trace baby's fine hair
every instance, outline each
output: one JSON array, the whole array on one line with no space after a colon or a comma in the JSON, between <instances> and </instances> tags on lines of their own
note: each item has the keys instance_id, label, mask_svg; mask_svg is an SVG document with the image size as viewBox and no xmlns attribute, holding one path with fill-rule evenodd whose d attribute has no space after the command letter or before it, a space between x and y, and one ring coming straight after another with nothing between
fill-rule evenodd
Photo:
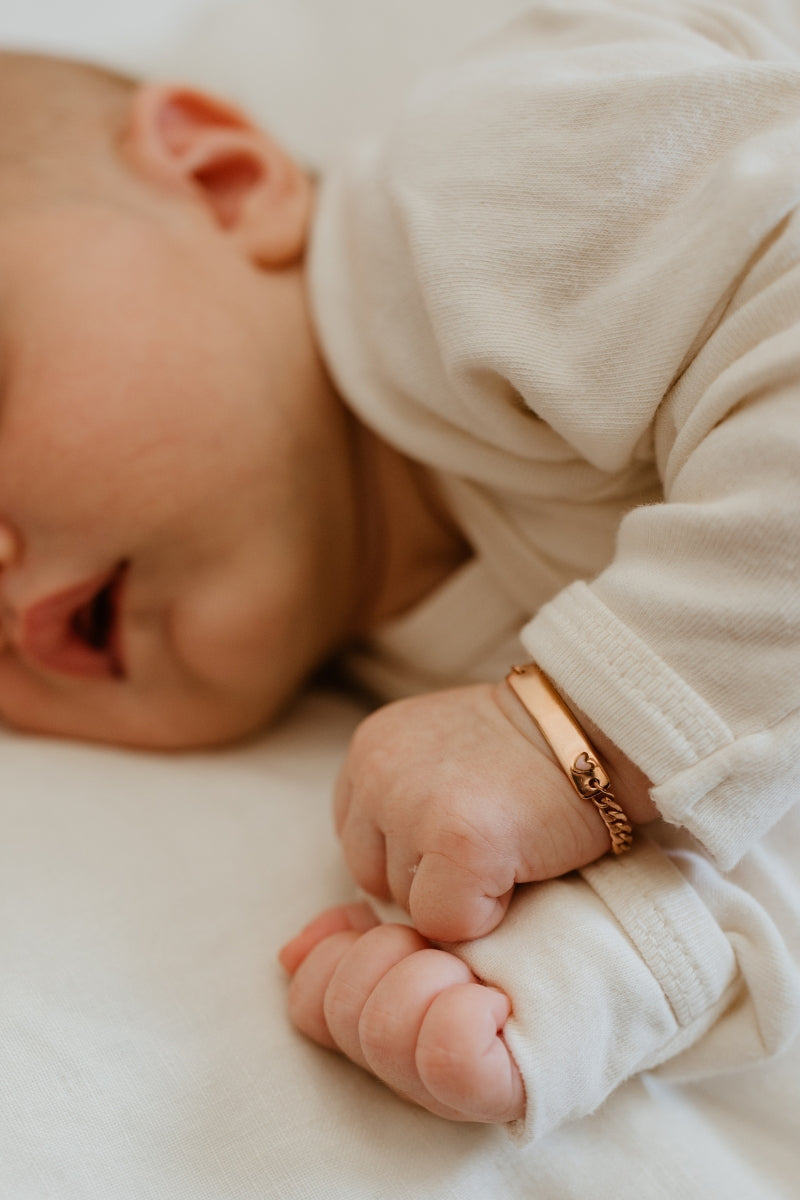
<instances>
[{"instance_id":1,"label":"baby's fine hair","mask_svg":"<svg viewBox=\"0 0 800 1200\"><path fill-rule=\"evenodd\" d=\"M67 196L84 194L94 178L93 158L120 130L136 82L122 74L77 61L34 54L0 51L0 204L36 193L55 193Z\"/></svg>"}]
</instances>

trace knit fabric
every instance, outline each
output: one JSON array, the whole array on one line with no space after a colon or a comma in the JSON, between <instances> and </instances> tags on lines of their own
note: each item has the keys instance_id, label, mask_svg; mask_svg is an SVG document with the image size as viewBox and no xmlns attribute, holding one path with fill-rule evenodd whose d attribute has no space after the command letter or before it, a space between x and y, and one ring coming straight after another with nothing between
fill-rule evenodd
<instances>
[{"instance_id":1,"label":"knit fabric","mask_svg":"<svg viewBox=\"0 0 800 1200\"><path fill-rule=\"evenodd\" d=\"M790 843L774 834L780 821L796 822L796 764L800 743L800 217L800 20L780 3L721 4L687 0L557 0L539 4L418 89L388 137L362 145L324 183L311 251L312 297L324 352L345 400L380 434L428 468L476 553L466 572L362 650L358 669L388 696L498 674L516 635L561 689L649 775L664 822L626 863L603 864L523 894L501 930L464 952L480 975L507 988L515 1004L509 1037L529 1090L527 1133L532 1137L598 1104L624 1077L671 1060L692 1074L751 1062L785 1046L800 1022L800 986L795 965L800 900L793 884L777 903L771 877L792 864Z\"/></svg>"}]
</instances>

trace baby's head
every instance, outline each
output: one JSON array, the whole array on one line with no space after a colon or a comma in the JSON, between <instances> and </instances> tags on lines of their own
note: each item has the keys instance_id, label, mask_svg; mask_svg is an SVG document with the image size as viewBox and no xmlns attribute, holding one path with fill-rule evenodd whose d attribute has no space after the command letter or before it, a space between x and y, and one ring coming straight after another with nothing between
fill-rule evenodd
<instances>
[{"instance_id":1,"label":"baby's head","mask_svg":"<svg viewBox=\"0 0 800 1200\"><path fill-rule=\"evenodd\" d=\"M168 747L209 743L240 735L266 722L350 628L354 538L349 422L316 352L305 297L303 258L312 206L312 187L306 175L278 145L234 109L189 89L131 82L81 65L5 54L0 60L0 714L18 728L132 744Z\"/></svg>"}]
</instances>

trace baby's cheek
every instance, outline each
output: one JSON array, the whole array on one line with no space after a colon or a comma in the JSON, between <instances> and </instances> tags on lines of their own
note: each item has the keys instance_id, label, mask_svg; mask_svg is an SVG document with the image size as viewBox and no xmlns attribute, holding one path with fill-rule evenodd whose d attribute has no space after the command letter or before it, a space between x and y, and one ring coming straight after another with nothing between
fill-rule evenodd
<instances>
[{"instance_id":1,"label":"baby's cheek","mask_svg":"<svg viewBox=\"0 0 800 1200\"><path fill-rule=\"evenodd\" d=\"M232 576L222 567L213 576L186 590L188 594L173 605L169 623L169 639L176 662L189 678L223 692L261 697L275 708L296 687L301 675L299 664L304 656L299 620L295 619L296 606L267 588L260 579Z\"/></svg>"}]
</instances>

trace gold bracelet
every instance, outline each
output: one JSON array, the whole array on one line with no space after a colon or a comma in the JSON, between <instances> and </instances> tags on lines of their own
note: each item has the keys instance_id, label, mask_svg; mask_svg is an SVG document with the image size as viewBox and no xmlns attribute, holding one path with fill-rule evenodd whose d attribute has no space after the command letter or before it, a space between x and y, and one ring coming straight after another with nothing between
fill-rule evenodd
<instances>
[{"instance_id":1,"label":"gold bracelet","mask_svg":"<svg viewBox=\"0 0 800 1200\"><path fill-rule=\"evenodd\" d=\"M506 678L511 687L540 730L579 796L594 803L610 834L612 851L618 855L630 849L632 842L632 828L625 813L613 796L610 779L600 763L596 752L564 702L534 662L521 666L514 666Z\"/></svg>"}]
</instances>

